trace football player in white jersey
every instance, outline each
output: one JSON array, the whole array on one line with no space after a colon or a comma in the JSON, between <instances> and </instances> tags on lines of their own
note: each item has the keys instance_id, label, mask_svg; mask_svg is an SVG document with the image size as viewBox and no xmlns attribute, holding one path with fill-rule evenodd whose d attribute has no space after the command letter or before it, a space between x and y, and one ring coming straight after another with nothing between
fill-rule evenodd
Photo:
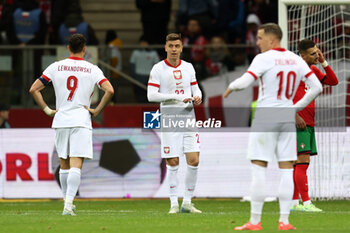
<instances>
[{"instance_id":1,"label":"football player in white jersey","mask_svg":"<svg viewBox=\"0 0 350 233\"><path fill-rule=\"evenodd\" d=\"M100 69L96 66L88 62L83 59L86 48L86 38L80 34L73 34L69 40L68 49L70 53L70 57L52 64L45 69L41 77L34 82L30 88L30 92L36 102L48 116L54 117L52 126L55 130L56 135L55 140L56 149L60 160L60 169L59 173L61 186L65 202L62 215L75 215L73 202L79 186L81 178L81 170L84 158L91 159L93 155L92 142L92 131L91 116L95 117L100 113L110 100L114 93L113 88ZM56 97L56 110L50 109L43 99L41 92L49 82L52 82ZM98 106L94 109L90 108L91 99L95 84L105 92Z\"/></svg>"},{"instance_id":2,"label":"football player in white jersey","mask_svg":"<svg viewBox=\"0 0 350 233\"><path fill-rule=\"evenodd\" d=\"M193 65L179 58L183 48L182 42L180 34L170 33L166 38L165 50L167 54L167 58L153 66L150 75L148 86L147 94L149 102L160 102L162 116L169 112L181 115L188 115L193 119L195 118L194 114L193 103L197 105L201 104L202 94L198 86ZM191 201L194 191L197 179L197 175L199 160L199 147L200 145L199 136L195 129L185 129L175 130L172 132L161 132L161 150L162 158L166 158L167 174L169 186L169 193L171 205L169 212L171 214L179 212L178 196L177 191L178 186L177 173L179 166L179 157L185 154L187 163L187 168L185 180L185 192L181 208L181 212L188 213L201 213L201 211L195 208Z\"/></svg>"},{"instance_id":3,"label":"football player in white jersey","mask_svg":"<svg viewBox=\"0 0 350 233\"><path fill-rule=\"evenodd\" d=\"M259 80L259 94L249 142L248 157L251 161L252 165L251 204L251 214L250 221L242 226L236 227L235 230L261 230L261 217L264 200L266 196L266 170L268 162L271 162L275 154L278 161L281 176L278 194L280 210L279 230L292 230L297 229L289 223L289 217L290 209L294 187L293 180L293 163L297 158L295 119L295 113L308 105L322 90L322 86L315 75L304 61L297 55L281 47L280 43L282 36L282 32L280 28L277 24L269 23L261 26L258 31L258 36L257 45L262 52L254 58L246 73L231 83L224 94L225 99L233 91L241 90L252 84L255 80ZM301 80L310 85L310 90L300 101L293 105L293 98Z\"/></svg>"}]
</instances>

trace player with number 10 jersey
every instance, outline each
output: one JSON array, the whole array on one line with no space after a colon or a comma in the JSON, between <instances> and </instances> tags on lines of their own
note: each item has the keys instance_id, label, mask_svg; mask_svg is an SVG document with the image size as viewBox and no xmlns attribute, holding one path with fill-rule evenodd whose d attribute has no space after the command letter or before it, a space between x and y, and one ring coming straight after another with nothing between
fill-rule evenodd
<instances>
[{"instance_id":1,"label":"player with number 10 jersey","mask_svg":"<svg viewBox=\"0 0 350 233\"><path fill-rule=\"evenodd\" d=\"M288 219L290 211L291 199L294 187L293 180L293 166L294 162L297 158L296 153L295 112L301 110L308 104L322 91L322 87L317 78L313 73L305 62L297 55L281 47L282 31L278 24L268 23L259 27L257 37L257 45L262 52L255 57L247 72L230 84L223 96L226 97L233 91L237 91L246 88L256 80L259 79L259 95L250 135L248 147L248 157L252 164L251 201L251 216L249 222L241 226L235 227L235 230L261 230L261 218L262 210L266 194L266 170L269 163L276 157L280 170L280 181L278 195L280 209L279 230L295 230L296 228L290 224ZM301 80L310 86L310 91L297 103L293 105L293 98Z\"/></svg>"},{"instance_id":2,"label":"player with number 10 jersey","mask_svg":"<svg viewBox=\"0 0 350 233\"><path fill-rule=\"evenodd\" d=\"M103 82L107 81L107 80L102 71L95 65L81 58L73 57L68 58L54 63L45 69L41 78L48 82L52 82L55 90L56 100L56 108L58 111L54 117L52 128L83 127L91 129L92 128L91 121L91 114L83 107L85 106L90 107L91 98L96 84L100 87Z\"/></svg>"},{"instance_id":3,"label":"player with number 10 jersey","mask_svg":"<svg viewBox=\"0 0 350 233\"><path fill-rule=\"evenodd\" d=\"M290 114L288 113L295 111L290 108L293 106L293 98L299 85L300 81L306 81L309 76L313 74L313 73L303 59L294 53L283 48L275 48L260 54L256 56L245 74L252 76L254 79L259 81L259 94L257 104L257 109L254 121L259 122L273 121L274 122L295 122L295 118L294 114Z\"/></svg>"}]
</instances>

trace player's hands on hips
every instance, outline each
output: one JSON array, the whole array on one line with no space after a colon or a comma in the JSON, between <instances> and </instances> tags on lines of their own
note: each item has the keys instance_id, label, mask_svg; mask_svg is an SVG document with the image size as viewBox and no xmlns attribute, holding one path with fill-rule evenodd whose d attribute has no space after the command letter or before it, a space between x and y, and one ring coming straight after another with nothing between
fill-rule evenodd
<instances>
[{"instance_id":1,"label":"player's hands on hips","mask_svg":"<svg viewBox=\"0 0 350 233\"><path fill-rule=\"evenodd\" d=\"M202 99L198 96L194 96L193 99L195 105L200 105L202 103Z\"/></svg>"},{"instance_id":2,"label":"player's hands on hips","mask_svg":"<svg viewBox=\"0 0 350 233\"><path fill-rule=\"evenodd\" d=\"M303 118L299 116L300 115L296 113L296 126L298 129L305 130L306 128L306 124Z\"/></svg>"},{"instance_id":3,"label":"player's hands on hips","mask_svg":"<svg viewBox=\"0 0 350 233\"><path fill-rule=\"evenodd\" d=\"M99 113L99 112L96 111L96 109L93 109L86 106L83 107L88 110L92 116L93 117L97 117Z\"/></svg>"},{"instance_id":4,"label":"player's hands on hips","mask_svg":"<svg viewBox=\"0 0 350 233\"><path fill-rule=\"evenodd\" d=\"M320 49L317 49L318 54L319 56L318 61L321 63L323 63L325 60L324 56Z\"/></svg>"},{"instance_id":5,"label":"player's hands on hips","mask_svg":"<svg viewBox=\"0 0 350 233\"><path fill-rule=\"evenodd\" d=\"M224 98L227 98L230 94L232 91L230 88L227 88L224 94Z\"/></svg>"},{"instance_id":6,"label":"player's hands on hips","mask_svg":"<svg viewBox=\"0 0 350 233\"><path fill-rule=\"evenodd\" d=\"M48 116L53 117L54 117L54 115L59 111L57 110L52 110L51 114Z\"/></svg>"},{"instance_id":7,"label":"player's hands on hips","mask_svg":"<svg viewBox=\"0 0 350 233\"><path fill-rule=\"evenodd\" d=\"M45 114L51 117L52 117L59 111L57 110L53 110L47 106L42 110L46 113Z\"/></svg>"}]
</instances>

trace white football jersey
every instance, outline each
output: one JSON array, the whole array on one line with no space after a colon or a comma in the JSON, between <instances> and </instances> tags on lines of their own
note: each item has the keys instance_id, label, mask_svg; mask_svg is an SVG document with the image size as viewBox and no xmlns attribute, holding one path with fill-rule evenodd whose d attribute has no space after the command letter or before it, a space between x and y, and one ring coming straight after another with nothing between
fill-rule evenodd
<instances>
[{"instance_id":1,"label":"white football jersey","mask_svg":"<svg viewBox=\"0 0 350 233\"><path fill-rule=\"evenodd\" d=\"M293 99L300 82L303 81L313 73L310 68L302 58L292 52L281 48L269 50L256 56L249 67L247 73L251 74L255 79L259 81L259 97L258 95L256 118L262 115L263 110L265 107L263 120L272 120L271 117L277 116L280 118L278 122L284 121L288 122L295 121L295 115L290 111L295 111L291 108L293 105Z\"/></svg>"},{"instance_id":2,"label":"white football jersey","mask_svg":"<svg viewBox=\"0 0 350 233\"><path fill-rule=\"evenodd\" d=\"M88 110L85 109L84 106L90 107L91 99L96 83L99 87L103 82L107 80L101 70L96 66L82 59L74 57L69 57L69 58L56 62L47 67L43 73L42 78L48 82L52 81L56 97L56 110L58 110L54 117L52 128L83 127L92 129L91 116Z\"/></svg>"},{"instance_id":3,"label":"white football jersey","mask_svg":"<svg viewBox=\"0 0 350 233\"><path fill-rule=\"evenodd\" d=\"M154 65L151 71L149 80L148 85L158 87L160 93L169 94L176 94L181 95L185 98L192 98L192 93L191 86L197 84L194 68L192 64L182 60L181 59L179 63L176 67L172 66L166 59L161 61ZM187 106L189 105L182 102L176 101L170 102L162 102L160 107L170 106L174 107L179 106Z\"/></svg>"}]
</instances>

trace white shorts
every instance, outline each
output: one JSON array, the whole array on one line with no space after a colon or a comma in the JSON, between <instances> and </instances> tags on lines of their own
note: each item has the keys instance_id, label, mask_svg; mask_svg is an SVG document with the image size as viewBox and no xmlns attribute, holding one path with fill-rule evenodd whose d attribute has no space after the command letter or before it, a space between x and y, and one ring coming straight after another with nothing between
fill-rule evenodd
<instances>
[{"instance_id":1,"label":"white shorts","mask_svg":"<svg viewBox=\"0 0 350 233\"><path fill-rule=\"evenodd\" d=\"M197 132L162 132L161 135L161 157L164 158L170 158L179 157L184 155L184 153L197 152L201 151L200 150L200 146L199 135Z\"/></svg>"},{"instance_id":2,"label":"white shorts","mask_svg":"<svg viewBox=\"0 0 350 233\"><path fill-rule=\"evenodd\" d=\"M295 123L283 123L263 124L253 124L252 129L249 140L248 149L248 156L247 156L249 160L259 160L269 162L270 163L276 155L277 161L293 161L297 160L297 153L296 130Z\"/></svg>"},{"instance_id":3,"label":"white shorts","mask_svg":"<svg viewBox=\"0 0 350 233\"><path fill-rule=\"evenodd\" d=\"M78 127L76 128L56 128L55 131L56 132L55 141L56 148L59 158L67 159L69 157L79 157L91 159L93 158L92 137L92 130L87 128Z\"/></svg>"}]
</instances>

